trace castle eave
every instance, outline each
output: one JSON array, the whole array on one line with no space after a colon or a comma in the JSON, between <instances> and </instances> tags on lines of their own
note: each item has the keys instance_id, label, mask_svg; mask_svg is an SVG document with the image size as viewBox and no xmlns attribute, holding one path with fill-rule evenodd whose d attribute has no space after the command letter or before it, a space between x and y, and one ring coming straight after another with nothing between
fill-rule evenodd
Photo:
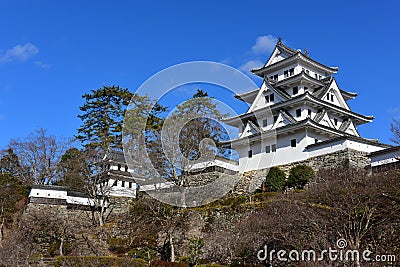
<instances>
[{"instance_id":1,"label":"castle eave","mask_svg":"<svg viewBox=\"0 0 400 267\"><path fill-rule=\"evenodd\" d=\"M365 116L344 108L335 105L317 98L312 95L308 92L300 95L292 98L286 101L277 103L273 105L264 107L253 111L254 112L242 114L237 116L223 119L222 121L227 124L232 126L236 126L241 125L242 121L256 116L260 116L269 110L276 112L283 108L297 105L308 102L316 106L321 106L326 108L331 112L352 118L354 122L358 125L370 122L375 118L372 116Z\"/></svg>"},{"instance_id":2,"label":"castle eave","mask_svg":"<svg viewBox=\"0 0 400 267\"><path fill-rule=\"evenodd\" d=\"M332 74L337 73L338 69L337 67L329 67L322 64L306 56L300 52L297 52L297 53L287 58L267 66L261 67L263 68L255 69L251 70L251 72L261 77L263 77L268 74L284 67L288 65L292 64L296 62L300 62L305 63L314 67L316 67L322 70L327 74Z\"/></svg>"}]
</instances>

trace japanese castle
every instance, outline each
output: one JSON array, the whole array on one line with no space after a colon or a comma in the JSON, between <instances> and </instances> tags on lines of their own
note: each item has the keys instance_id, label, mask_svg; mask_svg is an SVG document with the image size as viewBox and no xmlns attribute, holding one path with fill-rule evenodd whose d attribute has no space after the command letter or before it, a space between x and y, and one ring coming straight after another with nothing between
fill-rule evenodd
<instances>
[{"instance_id":1,"label":"japanese castle","mask_svg":"<svg viewBox=\"0 0 400 267\"><path fill-rule=\"evenodd\" d=\"M239 163L217 156L215 161L191 165L191 174L209 172L240 173L309 160L313 158L321 161L320 156L347 150L357 151L370 158L370 167L374 170L400 169L400 146L395 147L380 143L376 140L362 138L357 130L357 126L373 121L373 117L360 114L351 110L347 102L355 98L357 94L340 89L333 76L339 68L324 65L310 58L307 52L303 52L288 47L279 39L273 52L263 68L251 70L254 74L264 78L260 88L246 93L235 95L238 99L250 104L250 108L244 114L224 119L224 123L239 128L238 138L224 142L239 153ZM103 169L98 187L100 192L107 192L106 196L117 197L136 198L140 192L171 188L175 185L169 181L145 182L134 170L128 169L123 152L110 149L98 164ZM87 209L96 208L93 199L84 194L72 191L67 187L37 185L32 187L29 197L30 203L61 205L71 209L78 207ZM141 180L141 187L136 183Z\"/></svg>"},{"instance_id":2,"label":"japanese castle","mask_svg":"<svg viewBox=\"0 0 400 267\"><path fill-rule=\"evenodd\" d=\"M357 126L373 121L373 116L362 115L351 110L347 102L355 98L358 94L342 90L338 85L333 75L338 72L338 68L327 66L310 58L307 52L290 48L283 44L280 37L275 48L265 65L258 69L253 69L252 73L264 79L259 89L234 96L240 100L249 103L250 107L246 113L225 119L224 122L239 129L239 137L228 142L239 155L239 172L243 172L268 168L272 166L278 166L300 161L341 150L348 149L369 153L392 147L373 140L362 138L357 130Z\"/></svg>"}]
</instances>

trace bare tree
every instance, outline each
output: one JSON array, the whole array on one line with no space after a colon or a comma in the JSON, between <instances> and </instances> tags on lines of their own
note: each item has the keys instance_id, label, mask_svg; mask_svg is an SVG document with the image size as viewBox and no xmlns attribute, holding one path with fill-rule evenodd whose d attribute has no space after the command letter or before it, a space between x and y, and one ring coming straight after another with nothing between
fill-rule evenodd
<instances>
[{"instance_id":1,"label":"bare tree","mask_svg":"<svg viewBox=\"0 0 400 267\"><path fill-rule=\"evenodd\" d=\"M9 146L15 153L18 157L20 162L20 178L27 184L48 184L56 179L56 175L57 165L69 144L67 141L58 139L54 136L48 135L45 129L40 129L23 139L15 139L11 140Z\"/></svg>"},{"instance_id":2,"label":"bare tree","mask_svg":"<svg viewBox=\"0 0 400 267\"><path fill-rule=\"evenodd\" d=\"M30 266L35 259L32 255L54 256L49 254L60 255L65 255L65 244L71 241L73 236L73 227L66 216L61 215L57 210L47 209L45 213L41 210L32 209L25 213L22 217L18 228L10 234L10 235L5 241L3 246L0 251L0 262L7 266ZM43 245L46 243L55 244L59 247L53 251L49 251L48 247Z\"/></svg>"},{"instance_id":3,"label":"bare tree","mask_svg":"<svg viewBox=\"0 0 400 267\"><path fill-rule=\"evenodd\" d=\"M130 230L129 236L131 236L131 245L135 245L139 247L147 247L159 253L164 261L165 260L176 261L175 237L178 233L186 231L187 221L182 210L163 203L151 198L142 198L133 203L127 216L127 220L130 224L129 230Z\"/></svg>"},{"instance_id":4,"label":"bare tree","mask_svg":"<svg viewBox=\"0 0 400 267\"><path fill-rule=\"evenodd\" d=\"M393 137L391 139L395 144L400 145L400 121L398 119L394 118L393 117L393 122L391 124L391 130L393 134Z\"/></svg>"}]
</instances>

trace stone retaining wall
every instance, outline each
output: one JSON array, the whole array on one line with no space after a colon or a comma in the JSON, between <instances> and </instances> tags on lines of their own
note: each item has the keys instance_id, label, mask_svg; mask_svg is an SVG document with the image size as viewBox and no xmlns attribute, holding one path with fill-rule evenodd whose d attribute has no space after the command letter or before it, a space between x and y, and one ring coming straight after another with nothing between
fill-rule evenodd
<instances>
[{"instance_id":1,"label":"stone retaining wall","mask_svg":"<svg viewBox=\"0 0 400 267\"><path fill-rule=\"evenodd\" d=\"M323 155L310 158L306 160L291 163L279 166L278 167L282 170L288 175L291 168L295 167L294 166L303 164L309 166L316 172L322 169L345 168L360 168L362 169L369 168L371 163L368 153L350 149L343 150ZM268 173L268 169L263 169L261 170L249 171L242 174L237 175L241 175L241 179L232 192L232 195L241 195L245 194L249 192L249 187L253 183L258 183L265 178Z\"/></svg>"}]
</instances>

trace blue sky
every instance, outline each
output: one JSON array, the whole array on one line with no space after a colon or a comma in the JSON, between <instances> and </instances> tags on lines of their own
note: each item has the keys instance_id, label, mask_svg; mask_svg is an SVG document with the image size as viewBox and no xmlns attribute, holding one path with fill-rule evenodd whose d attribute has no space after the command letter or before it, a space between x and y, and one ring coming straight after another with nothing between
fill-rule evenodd
<instances>
[{"instance_id":1,"label":"blue sky","mask_svg":"<svg viewBox=\"0 0 400 267\"><path fill-rule=\"evenodd\" d=\"M35 1L1 0L0 8L0 148L5 147L11 138L23 137L39 128L47 128L50 133L60 137L72 137L81 123L77 116L83 101L80 95L106 85L117 85L135 90L152 75L171 65L194 60L206 60L220 62L245 71L266 61L273 47L271 43L280 35L288 46L308 50L311 57L327 65L340 67L336 79L343 90L358 92L359 96L348 103L353 110L362 114L375 116L375 122L359 127L361 134L368 138L378 138L384 142L389 142L391 118L400 114L398 75L400 32L400 3L396 1L285 1L284 5L278 1L77 1Z\"/></svg>"}]
</instances>

